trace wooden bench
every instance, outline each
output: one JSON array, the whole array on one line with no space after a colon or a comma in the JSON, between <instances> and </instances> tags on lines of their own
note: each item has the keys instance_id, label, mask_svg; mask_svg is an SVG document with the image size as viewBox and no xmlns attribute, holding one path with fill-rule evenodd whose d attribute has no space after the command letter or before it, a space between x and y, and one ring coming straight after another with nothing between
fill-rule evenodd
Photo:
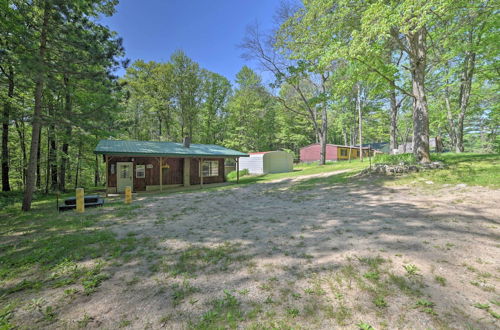
<instances>
[{"instance_id":1,"label":"wooden bench","mask_svg":"<svg viewBox=\"0 0 500 330\"><path fill-rule=\"evenodd\" d=\"M103 206L104 202L104 199L98 195L89 195L84 197L84 200L85 208L90 207L94 207ZM74 209L76 208L76 197L71 197L64 200L64 204L59 206L59 211L64 211Z\"/></svg>"}]
</instances>

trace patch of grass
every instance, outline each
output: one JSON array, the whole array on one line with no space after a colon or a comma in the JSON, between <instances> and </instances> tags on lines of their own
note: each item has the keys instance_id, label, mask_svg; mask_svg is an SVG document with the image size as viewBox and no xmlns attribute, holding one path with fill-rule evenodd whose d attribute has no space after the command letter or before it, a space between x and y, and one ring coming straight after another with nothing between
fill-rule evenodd
<instances>
[{"instance_id":1,"label":"patch of grass","mask_svg":"<svg viewBox=\"0 0 500 330\"><path fill-rule=\"evenodd\" d=\"M473 186L485 186L495 188L500 188L500 154L451 153L445 153L441 154L431 154L432 161L441 161L449 167L442 169L418 172L402 176L394 179L393 184L421 184L426 181L431 181L435 184L465 184Z\"/></svg>"},{"instance_id":2,"label":"patch of grass","mask_svg":"<svg viewBox=\"0 0 500 330\"><path fill-rule=\"evenodd\" d=\"M475 303L473 306L479 309L488 310L490 307L490 305L488 304Z\"/></svg>"},{"instance_id":3,"label":"patch of grass","mask_svg":"<svg viewBox=\"0 0 500 330\"><path fill-rule=\"evenodd\" d=\"M421 311L431 315L437 315L437 314L434 310L434 306L436 305L432 302L425 299L421 299L416 302L415 307L419 308L420 310Z\"/></svg>"},{"instance_id":4,"label":"patch of grass","mask_svg":"<svg viewBox=\"0 0 500 330\"><path fill-rule=\"evenodd\" d=\"M374 330L376 329L369 324L364 322L361 322L355 325L358 326L360 330Z\"/></svg>"},{"instance_id":5,"label":"patch of grass","mask_svg":"<svg viewBox=\"0 0 500 330\"><path fill-rule=\"evenodd\" d=\"M224 271L234 262L239 262L247 260L247 256L243 255L236 255L239 250L237 244L231 244L226 242L226 243L216 246L212 248L206 247L192 246L181 252L177 260L173 265L167 266L168 271L174 276L182 275L190 277L194 276L197 272L206 268L211 265L217 268L218 271Z\"/></svg>"},{"instance_id":6,"label":"patch of grass","mask_svg":"<svg viewBox=\"0 0 500 330\"><path fill-rule=\"evenodd\" d=\"M373 302L376 307L383 308L387 307L388 305L383 296L377 296L373 301Z\"/></svg>"},{"instance_id":7,"label":"patch of grass","mask_svg":"<svg viewBox=\"0 0 500 330\"><path fill-rule=\"evenodd\" d=\"M299 310L296 308L289 308L286 310L286 314L291 317L294 318L298 316L299 314Z\"/></svg>"},{"instance_id":8,"label":"patch of grass","mask_svg":"<svg viewBox=\"0 0 500 330\"><path fill-rule=\"evenodd\" d=\"M331 175L327 177L315 178L308 179L299 181L298 183L293 185L291 188L292 191L298 191L315 189L322 186L329 186L349 183L352 177L361 171L361 169L357 170L353 170L348 172L336 174Z\"/></svg>"},{"instance_id":9,"label":"patch of grass","mask_svg":"<svg viewBox=\"0 0 500 330\"><path fill-rule=\"evenodd\" d=\"M172 297L173 301L173 305L176 306L182 303L183 300L190 295L199 291L199 289L191 285L189 281L188 280L184 280L182 284L174 284L173 289Z\"/></svg>"},{"instance_id":10,"label":"patch of grass","mask_svg":"<svg viewBox=\"0 0 500 330\"><path fill-rule=\"evenodd\" d=\"M436 282L440 284L442 286L446 286L446 279L444 277L440 276L435 276L434 278Z\"/></svg>"},{"instance_id":11,"label":"patch of grass","mask_svg":"<svg viewBox=\"0 0 500 330\"><path fill-rule=\"evenodd\" d=\"M294 164L294 168L293 172L277 173L255 176L257 175L251 175L240 177L240 184L244 184L269 181L278 179L289 178L305 175L309 175L330 172L347 169L357 170L361 170L369 166L368 159L363 162L357 160L353 160L350 162L346 161L332 162L328 162L324 165L320 165L317 163L306 163ZM235 182L237 179L228 177L228 181Z\"/></svg>"},{"instance_id":12,"label":"patch of grass","mask_svg":"<svg viewBox=\"0 0 500 330\"><path fill-rule=\"evenodd\" d=\"M10 322L11 319L13 315L14 310L16 306L17 305L13 303L9 303L0 307L0 329L11 329L16 328Z\"/></svg>"},{"instance_id":13,"label":"patch of grass","mask_svg":"<svg viewBox=\"0 0 500 330\"><path fill-rule=\"evenodd\" d=\"M231 172L227 174L227 180L230 181L236 181L237 177L237 171L231 171ZM239 175L240 179L245 176L247 176L250 174L248 169L244 169L239 171Z\"/></svg>"},{"instance_id":14,"label":"patch of grass","mask_svg":"<svg viewBox=\"0 0 500 330\"><path fill-rule=\"evenodd\" d=\"M244 313L237 298L231 294L228 290L224 290L224 298L213 301L212 305L213 305L212 309L204 313L199 323L193 325L195 329L211 329L232 328L236 328L239 322L243 320L244 316Z\"/></svg>"},{"instance_id":15,"label":"patch of grass","mask_svg":"<svg viewBox=\"0 0 500 330\"><path fill-rule=\"evenodd\" d=\"M85 274L82 279L82 284L84 289L84 293L88 295L96 291L97 287L99 287L102 282L110 277L108 274L101 273L102 266L103 265L99 263L91 269L85 273Z\"/></svg>"},{"instance_id":16,"label":"patch of grass","mask_svg":"<svg viewBox=\"0 0 500 330\"><path fill-rule=\"evenodd\" d=\"M407 265L403 265L403 266L407 273L407 275L412 276L417 275L419 270L417 266L413 264L409 264Z\"/></svg>"},{"instance_id":17,"label":"patch of grass","mask_svg":"<svg viewBox=\"0 0 500 330\"><path fill-rule=\"evenodd\" d=\"M404 293L411 296L420 296L422 293L418 289L413 287L409 280L408 281L405 277L396 275L391 273L390 275L389 273L389 283L393 284Z\"/></svg>"},{"instance_id":18,"label":"patch of grass","mask_svg":"<svg viewBox=\"0 0 500 330\"><path fill-rule=\"evenodd\" d=\"M374 160L373 160L375 164L382 164L397 165L401 163L408 164L415 164L417 163L416 159L414 155L410 153L405 153L407 154L397 154L393 155L387 154L378 154L374 156Z\"/></svg>"},{"instance_id":19,"label":"patch of grass","mask_svg":"<svg viewBox=\"0 0 500 330\"><path fill-rule=\"evenodd\" d=\"M367 272L362 276L368 279L376 281L379 280L380 276L379 272L375 271L371 271Z\"/></svg>"}]
</instances>

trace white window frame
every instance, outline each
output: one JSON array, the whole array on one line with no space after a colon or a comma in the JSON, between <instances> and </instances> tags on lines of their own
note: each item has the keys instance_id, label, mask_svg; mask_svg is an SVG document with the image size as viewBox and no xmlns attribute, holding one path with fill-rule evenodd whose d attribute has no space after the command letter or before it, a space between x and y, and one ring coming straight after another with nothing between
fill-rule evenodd
<instances>
[{"instance_id":1,"label":"white window frame","mask_svg":"<svg viewBox=\"0 0 500 330\"><path fill-rule=\"evenodd\" d=\"M145 178L145 171L146 173L145 165L136 165L136 171L135 169L136 178L142 179Z\"/></svg>"},{"instance_id":2,"label":"white window frame","mask_svg":"<svg viewBox=\"0 0 500 330\"><path fill-rule=\"evenodd\" d=\"M201 166L199 170L199 175L204 177L214 177L219 176L219 161L217 160L203 160L201 164ZM205 171L204 172L205 166L207 166L209 170ZM203 175L202 176L202 171L203 171Z\"/></svg>"}]
</instances>

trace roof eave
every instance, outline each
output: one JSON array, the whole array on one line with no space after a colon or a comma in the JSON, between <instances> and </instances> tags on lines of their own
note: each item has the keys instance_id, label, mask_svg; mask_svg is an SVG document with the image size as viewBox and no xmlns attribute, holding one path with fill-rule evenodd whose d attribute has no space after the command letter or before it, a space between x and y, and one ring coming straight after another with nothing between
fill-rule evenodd
<instances>
[{"instance_id":1,"label":"roof eave","mask_svg":"<svg viewBox=\"0 0 500 330\"><path fill-rule=\"evenodd\" d=\"M236 155L229 155L207 154L184 154L162 153L136 153L126 152L104 151L94 150L94 154L98 154L116 156L138 156L155 157L172 156L181 158L190 157L204 157L225 158L248 157L248 154Z\"/></svg>"}]
</instances>

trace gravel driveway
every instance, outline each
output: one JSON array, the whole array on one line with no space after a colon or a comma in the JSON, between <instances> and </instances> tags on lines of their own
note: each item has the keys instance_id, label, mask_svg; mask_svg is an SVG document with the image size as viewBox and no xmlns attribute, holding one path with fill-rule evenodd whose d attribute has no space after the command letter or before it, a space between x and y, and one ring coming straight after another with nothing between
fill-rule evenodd
<instances>
[{"instance_id":1,"label":"gravel driveway","mask_svg":"<svg viewBox=\"0 0 500 330\"><path fill-rule=\"evenodd\" d=\"M328 183L330 174L208 190L160 196L143 195L137 203L139 207L127 216L109 221L106 225L122 237L134 237L141 243L131 259L109 268L111 276L92 296L79 298L60 314L65 320L79 320L86 314L88 327L165 328L173 329L222 327L255 328L338 328L355 329L368 324L377 329L477 328L498 329L499 299L497 288L499 277L499 251L500 191L483 188L457 186L418 188L371 183L371 178L358 178L334 185Z\"/></svg>"}]
</instances>

